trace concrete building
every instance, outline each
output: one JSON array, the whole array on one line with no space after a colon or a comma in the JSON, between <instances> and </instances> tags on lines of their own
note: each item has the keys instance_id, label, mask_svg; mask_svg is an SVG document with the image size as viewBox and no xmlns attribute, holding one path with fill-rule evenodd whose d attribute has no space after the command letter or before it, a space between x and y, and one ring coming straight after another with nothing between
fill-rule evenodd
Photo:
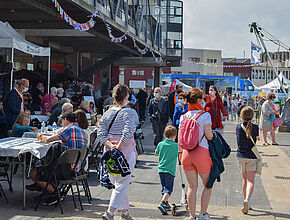
<instances>
[{"instance_id":1,"label":"concrete building","mask_svg":"<svg viewBox=\"0 0 290 220\"><path fill-rule=\"evenodd\" d=\"M222 59L223 63L223 75L226 76L238 76L242 79L251 79L251 63L249 58L242 59L232 58L224 58Z\"/></svg>"},{"instance_id":2,"label":"concrete building","mask_svg":"<svg viewBox=\"0 0 290 220\"><path fill-rule=\"evenodd\" d=\"M276 76L274 70L271 66L269 60L268 61L265 54L261 54L260 59L261 63L264 63L261 65L252 67L251 76L252 74L251 79L254 84L258 86L261 86L266 84L270 82L276 78ZM282 71L286 78L290 80L290 59L289 52L276 52L274 53L269 53L271 57L276 68L278 68L278 73L279 75Z\"/></svg>"},{"instance_id":3,"label":"concrete building","mask_svg":"<svg viewBox=\"0 0 290 220\"><path fill-rule=\"evenodd\" d=\"M182 57L183 59L180 67L172 67L172 73L183 74L189 74L210 75L223 75L222 59L221 54L221 50L217 50L199 49L184 48Z\"/></svg>"},{"instance_id":4,"label":"concrete building","mask_svg":"<svg viewBox=\"0 0 290 220\"><path fill-rule=\"evenodd\" d=\"M128 1L124 0L110 0L106 1L100 0L66 0L53 3L52 1L18 0L10 1L4 0L0 0L0 20L4 22L8 22L29 41L41 46L50 47L52 52L51 62L52 72L56 70L51 81L52 86L57 80L64 80L59 78L60 74L68 73L71 77L84 80L89 82L97 81L98 88L101 92L105 92L115 84L111 79L115 79L116 67L149 67L154 68L154 78L157 83L160 76L160 67L165 66L169 62L171 66L178 62L174 62L182 57L167 56L167 50L163 47L163 43L169 38L163 35L163 24L167 25L167 19L163 19L162 15L168 15L168 18L174 18L175 14L182 21L182 2L175 0ZM43 74L47 74L47 59L32 57L25 57L16 53L14 59L14 67L28 69L36 69L36 66L41 66ZM120 37L129 32L134 39L134 44L130 37L123 42L113 43L102 17L95 17L93 28L88 21L88 17L97 10L101 12L107 23L110 27L111 34L116 38ZM0 59L7 61L11 60L11 54L9 50L0 50ZM86 28L91 27L88 31L77 31L73 26L76 22L84 24ZM161 65L157 63L154 57L161 57L163 61ZM152 50L145 53L139 52L147 46ZM182 45L182 41L176 41L176 47ZM172 7L174 14L167 13ZM182 23L177 24L182 27ZM182 28L177 29L182 32ZM173 57L172 62L169 57ZM162 10L165 4L165 10ZM172 24L168 30L173 27Z\"/></svg>"}]
</instances>

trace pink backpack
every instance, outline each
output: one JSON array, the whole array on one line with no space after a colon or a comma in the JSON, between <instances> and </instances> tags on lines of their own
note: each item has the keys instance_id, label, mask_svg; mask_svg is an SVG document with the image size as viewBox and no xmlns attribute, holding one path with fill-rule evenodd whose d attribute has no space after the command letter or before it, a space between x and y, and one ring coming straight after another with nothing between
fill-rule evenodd
<instances>
[{"instance_id":1,"label":"pink backpack","mask_svg":"<svg viewBox=\"0 0 290 220\"><path fill-rule=\"evenodd\" d=\"M192 150L197 147L199 146L199 125L197 121L197 118L204 113L206 113L203 111L201 111L195 115L192 119L188 119L185 113L182 117L184 119L181 126L179 130L178 141L179 146L183 149L186 150Z\"/></svg>"}]
</instances>

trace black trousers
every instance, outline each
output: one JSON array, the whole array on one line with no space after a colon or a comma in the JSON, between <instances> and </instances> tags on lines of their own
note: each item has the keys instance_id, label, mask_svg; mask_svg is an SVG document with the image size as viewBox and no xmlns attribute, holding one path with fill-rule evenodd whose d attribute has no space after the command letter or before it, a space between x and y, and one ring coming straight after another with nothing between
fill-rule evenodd
<instances>
[{"instance_id":1,"label":"black trousers","mask_svg":"<svg viewBox=\"0 0 290 220\"><path fill-rule=\"evenodd\" d=\"M166 126L167 125L163 123L156 119L152 119L151 122L153 130L154 142L154 146L157 147L158 143L162 141L163 139L164 134L164 130Z\"/></svg>"},{"instance_id":2,"label":"black trousers","mask_svg":"<svg viewBox=\"0 0 290 220\"><path fill-rule=\"evenodd\" d=\"M139 117L141 121L145 121L146 117L145 119L146 107L141 106L143 107L140 107L139 105Z\"/></svg>"}]
</instances>

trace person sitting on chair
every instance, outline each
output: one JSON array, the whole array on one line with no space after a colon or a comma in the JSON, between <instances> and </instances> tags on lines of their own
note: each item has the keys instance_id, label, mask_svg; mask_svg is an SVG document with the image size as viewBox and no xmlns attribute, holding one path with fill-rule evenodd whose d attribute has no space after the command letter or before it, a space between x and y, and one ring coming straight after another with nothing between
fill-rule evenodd
<instances>
[{"instance_id":1,"label":"person sitting on chair","mask_svg":"<svg viewBox=\"0 0 290 220\"><path fill-rule=\"evenodd\" d=\"M48 137L43 137L43 140L47 143L56 141L60 141L67 146L67 149L80 149L83 147L87 147L87 137L84 130L79 127L75 113L71 112L61 116L62 120L62 125L64 128L56 134L52 136ZM30 176L35 183L26 187L26 189L33 191L39 191L45 189L45 188L50 177L41 175L44 172L40 172L41 167L35 168L31 171ZM46 196L43 200L43 202L49 205L56 203L58 198L56 190L55 191L56 186L48 184L46 191Z\"/></svg>"}]
</instances>

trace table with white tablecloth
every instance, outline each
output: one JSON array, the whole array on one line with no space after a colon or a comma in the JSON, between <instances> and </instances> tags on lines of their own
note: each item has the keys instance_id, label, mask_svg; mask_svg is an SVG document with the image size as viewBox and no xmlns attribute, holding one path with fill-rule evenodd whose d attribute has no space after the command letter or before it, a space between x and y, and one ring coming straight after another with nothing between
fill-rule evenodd
<instances>
[{"instance_id":1,"label":"table with white tablecloth","mask_svg":"<svg viewBox=\"0 0 290 220\"><path fill-rule=\"evenodd\" d=\"M43 158L47 153L51 145L52 144L46 143L37 143L37 139L33 138L28 138L8 137L10 138L6 138L0 139L0 156L3 157L13 157L15 158L20 156L21 154L23 160L18 162L12 161L14 162L8 161L1 161L1 163L23 164L23 208L27 207L26 206L26 191L25 187L26 183L26 178L25 174L26 166L26 153L31 153L31 154L39 159Z\"/></svg>"}]
</instances>

